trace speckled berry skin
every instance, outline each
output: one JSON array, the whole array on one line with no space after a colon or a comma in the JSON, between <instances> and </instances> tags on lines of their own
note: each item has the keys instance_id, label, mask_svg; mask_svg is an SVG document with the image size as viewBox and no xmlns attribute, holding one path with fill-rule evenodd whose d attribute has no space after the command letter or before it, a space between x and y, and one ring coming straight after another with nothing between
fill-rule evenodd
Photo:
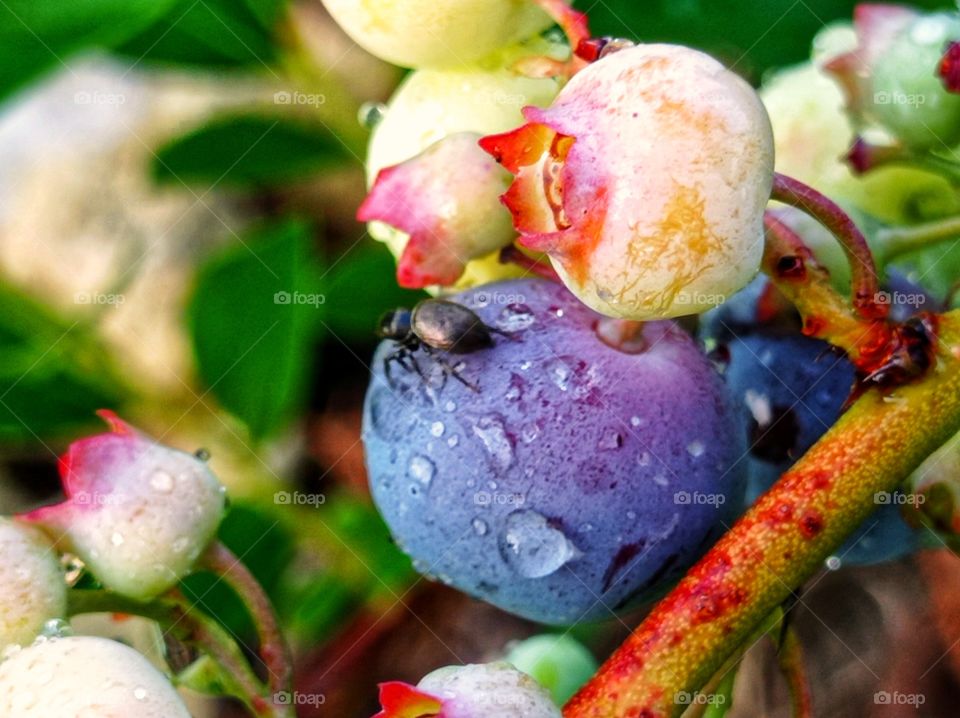
<instances>
[{"instance_id":1,"label":"speckled berry skin","mask_svg":"<svg viewBox=\"0 0 960 718\"><path fill-rule=\"evenodd\" d=\"M671 322L648 323L643 329L644 351L627 354L599 340L595 328L602 317L579 302L562 285L542 280L513 280L479 287L452 298L474 310L485 323L509 335L494 334L495 347L453 357L441 354L471 387L450 377L443 381L441 364L419 351L414 355L426 378L393 363L387 379L383 362L396 346L389 340L380 345L372 364L373 378L364 407L363 434L372 493L398 544L413 558L418 569L513 613L551 625L605 618L635 598L652 597L694 560L723 530L729 508L739 504L743 485L736 463L744 448L719 378L694 341Z\"/></svg>"}]
</instances>

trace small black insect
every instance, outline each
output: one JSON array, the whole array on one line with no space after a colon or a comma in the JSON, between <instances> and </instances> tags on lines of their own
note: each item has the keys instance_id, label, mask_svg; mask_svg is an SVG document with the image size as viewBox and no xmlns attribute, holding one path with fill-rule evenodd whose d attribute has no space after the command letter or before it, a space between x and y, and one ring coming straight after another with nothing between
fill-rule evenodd
<instances>
[{"instance_id":1,"label":"small black insect","mask_svg":"<svg viewBox=\"0 0 960 718\"><path fill-rule=\"evenodd\" d=\"M477 389L468 382L442 357L437 355L437 351L453 354L465 354L494 346L492 334L507 334L486 324L475 312L465 306L451 301L431 298L419 302L413 309L399 308L388 312L381 318L377 333L380 338L395 340L397 348L384 359L384 372L391 384L390 365L395 362L408 371L414 371L423 379L423 373L413 354L420 348L441 366L445 375L451 376L472 389Z\"/></svg>"}]
</instances>

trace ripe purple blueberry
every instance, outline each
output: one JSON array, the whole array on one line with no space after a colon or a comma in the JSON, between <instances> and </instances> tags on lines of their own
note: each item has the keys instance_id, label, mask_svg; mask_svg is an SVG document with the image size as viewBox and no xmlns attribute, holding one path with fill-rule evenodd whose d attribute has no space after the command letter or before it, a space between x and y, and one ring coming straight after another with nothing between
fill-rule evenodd
<instances>
[{"instance_id":1,"label":"ripe purple blueberry","mask_svg":"<svg viewBox=\"0 0 960 718\"><path fill-rule=\"evenodd\" d=\"M562 285L540 280L515 280L480 287L450 299L471 309L492 331L492 346L461 354L412 352L421 370L393 370L388 382L383 360L398 349L395 341L385 341L377 352L364 412L364 442L373 495L397 542L412 556L418 569L505 609L542 622L559 624L606 617L636 597L652 596L681 571L722 531L726 510L737 505L742 487L736 464L742 448L719 378L691 338L671 322L648 323L626 353L611 346L604 330L610 322L579 302ZM447 380L451 370L463 381Z\"/></svg>"}]
</instances>

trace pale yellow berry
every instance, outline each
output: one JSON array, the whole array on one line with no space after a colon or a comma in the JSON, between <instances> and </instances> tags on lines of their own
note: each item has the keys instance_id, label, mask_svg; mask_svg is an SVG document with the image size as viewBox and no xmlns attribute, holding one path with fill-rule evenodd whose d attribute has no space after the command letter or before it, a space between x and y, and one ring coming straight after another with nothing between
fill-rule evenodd
<instances>
[{"instance_id":1,"label":"pale yellow berry","mask_svg":"<svg viewBox=\"0 0 960 718\"><path fill-rule=\"evenodd\" d=\"M322 0L336 22L362 47L375 56L401 66L417 68L463 65L477 60L505 46L530 37L549 27L553 22L540 8L528 0Z\"/></svg>"},{"instance_id":2,"label":"pale yellow berry","mask_svg":"<svg viewBox=\"0 0 960 718\"><path fill-rule=\"evenodd\" d=\"M138 652L118 642L99 637L63 637L43 640L14 653L0 664L0 714L6 718L190 718L188 711L169 681Z\"/></svg>"},{"instance_id":3,"label":"pale yellow berry","mask_svg":"<svg viewBox=\"0 0 960 718\"><path fill-rule=\"evenodd\" d=\"M0 650L15 644L28 644L39 634L45 622L63 616L66 609L66 586L58 555L49 539L36 528L8 518L0 518Z\"/></svg>"}]
</instances>

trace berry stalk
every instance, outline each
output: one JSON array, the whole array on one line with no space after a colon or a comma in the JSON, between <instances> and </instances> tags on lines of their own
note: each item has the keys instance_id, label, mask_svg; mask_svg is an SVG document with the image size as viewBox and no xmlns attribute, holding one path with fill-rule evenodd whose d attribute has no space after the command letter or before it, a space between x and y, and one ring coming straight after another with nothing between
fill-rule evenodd
<instances>
[{"instance_id":1,"label":"berry stalk","mask_svg":"<svg viewBox=\"0 0 960 718\"><path fill-rule=\"evenodd\" d=\"M831 200L816 190L794 179L774 172L771 199L795 207L815 218L837 238L849 261L854 307L862 318L869 320L885 317L887 308L877 301L879 286L876 268L872 254L864 236L847 214Z\"/></svg>"},{"instance_id":2,"label":"berry stalk","mask_svg":"<svg viewBox=\"0 0 960 718\"><path fill-rule=\"evenodd\" d=\"M169 635L209 656L221 669L221 693L238 699L254 715L260 718L291 718L290 706L276 705L270 700L273 694L254 672L234 637L213 618L198 610L177 588L150 602L143 602L121 596L113 592L102 590L78 589L69 592L68 615L72 616L93 613L109 613L144 617L157 622L165 635Z\"/></svg>"},{"instance_id":3,"label":"berry stalk","mask_svg":"<svg viewBox=\"0 0 960 718\"><path fill-rule=\"evenodd\" d=\"M267 672L268 696L290 690L292 682L292 660L289 650L278 625L271 603L260 585L244 564L224 545L218 541L210 546L203 558L203 564L231 587L242 601L254 624L259 641L258 655L262 661Z\"/></svg>"},{"instance_id":4,"label":"berry stalk","mask_svg":"<svg viewBox=\"0 0 960 718\"><path fill-rule=\"evenodd\" d=\"M898 388L893 401L875 388L863 394L827 434L753 506L651 613L582 690L564 707L565 718L612 718L623 716L658 718L679 715L684 707L675 701L677 692L691 692L702 686L769 613L792 595L875 507L875 494L891 491L930 454L960 429L960 310L937 317L936 365L923 379Z\"/></svg>"},{"instance_id":5,"label":"berry stalk","mask_svg":"<svg viewBox=\"0 0 960 718\"><path fill-rule=\"evenodd\" d=\"M805 668L802 645L795 629L789 625L785 627L778 651L778 660L781 671L787 682L791 700L793 718L813 718L812 698L808 676Z\"/></svg>"},{"instance_id":6,"label":"berry stalk","mask_svg":"<svg viewBox=\"0 0 960 718\"><path fill-rule=\"evenodd\" d=\"M877 235L877 242L882 261L886 262L903 254L935 244L949 240L955 240L960 237L960 216L953 216L917 225L885 228L879 231Z\"/></svg>"}]
</instances>

